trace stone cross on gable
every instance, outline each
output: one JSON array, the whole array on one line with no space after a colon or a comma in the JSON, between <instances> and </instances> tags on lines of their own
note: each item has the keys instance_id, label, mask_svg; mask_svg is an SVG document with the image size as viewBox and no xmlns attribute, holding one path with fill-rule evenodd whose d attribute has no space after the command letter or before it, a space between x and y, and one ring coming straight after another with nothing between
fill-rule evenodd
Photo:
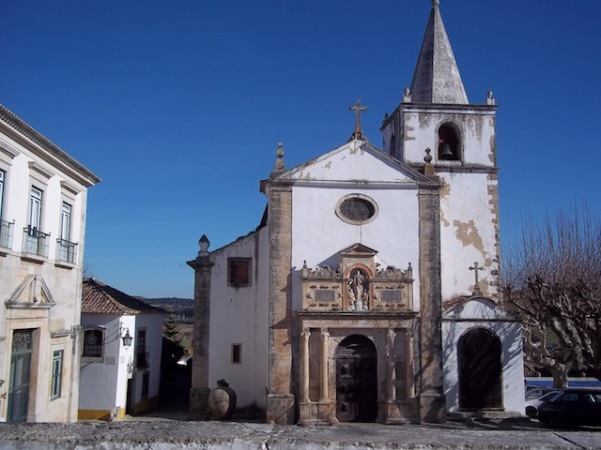
<instances>
[{"instance_id":1,"label":"stone cross on gable","mask_svg":"<svg viewBox=\"0 0 601 450\"><path fill-rule=\"evenodd\" d=\"M357 99L356 104L349 107L349 110L355 111L355 128L353 133L351 136L350 140L357 139L365 140L365 136L363 134L360 120L361 112L367 111L369 109L366 107L361 105L360 99Z\"/></svg>"},{"instance_id":2,"label":"stone cross on gable","mask_svg":"<svg viewBox=\"0 0 601 450\"><path fill-rule=\"evenodd\" d=\"M480 290L479 283L479 276L478 271L483 270L484 270L484 267L480 266L476 261L473 266L469 267L469 270L474 270L475 276L475 287L473 293L474 296L478 295L482 295Z\"/></svg>"}]
</instances>

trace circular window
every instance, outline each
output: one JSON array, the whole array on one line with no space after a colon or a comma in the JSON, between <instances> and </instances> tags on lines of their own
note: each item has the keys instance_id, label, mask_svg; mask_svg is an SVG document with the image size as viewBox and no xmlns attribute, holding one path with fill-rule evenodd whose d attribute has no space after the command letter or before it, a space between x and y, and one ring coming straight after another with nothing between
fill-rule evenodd
<instances>
[{"instance_id":1,"label":"circular window","mask_svg":"<svg viewBox=\"0 0 601 450\"><path fill-rule=\"evenodd\" d=\"M377 206L373 200L366 196L359 194L352 194L341 199L338 203L336 209L336 214L343 220L349 223L356 224L362 224L373 220L377 213Z\"/></svg>"}]
</instances>

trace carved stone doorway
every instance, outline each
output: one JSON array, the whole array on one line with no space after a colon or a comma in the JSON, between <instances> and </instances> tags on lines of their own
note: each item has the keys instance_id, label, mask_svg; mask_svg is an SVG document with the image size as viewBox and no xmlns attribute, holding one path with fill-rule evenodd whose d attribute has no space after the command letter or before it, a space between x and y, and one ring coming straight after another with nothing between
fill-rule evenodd
<instances>
[{"instance_id":1,"label":"carved stone doorway","mask_svg":"<svg viewBox=\"0 0 601 450\"><path fill-rule=\"evenodd\" d=\"M377 394L377 352L375 346L366 336L353 335L344 339L339 346L336 353L336 409L337 419L342 422L372 422L376 420L378 411Z\"/></svg>"},{"instance_id":2,"label":"carved stone doorway","mask_svg":"<svg viewBox=\"0 0 601 450\"><path fill-rule=\"evenodd\" d=\"M458 343L459 385L460 409L497 409L502 408L502 348L500 340L493 332L482 328L475 328L462 335Z\"/></svg>"}]
</instances>

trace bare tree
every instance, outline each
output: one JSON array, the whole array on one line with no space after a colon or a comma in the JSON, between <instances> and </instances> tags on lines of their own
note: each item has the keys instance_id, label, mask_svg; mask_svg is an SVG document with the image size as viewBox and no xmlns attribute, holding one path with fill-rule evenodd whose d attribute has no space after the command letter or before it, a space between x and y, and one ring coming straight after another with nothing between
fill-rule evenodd
<instances>
[{"instance_id":1,"label":"bare tree","mask_svg":"<svg viewBox=\"0 0 601 450\"><path fill-rule=\"evenodd\" d=\"M510 241L504 256L504 295L506 308L522 318L524 330L524 348L526 365L535 370L546 369L553 375L555 387L566 387L568 372L576 370L597 378L601 378L601 222L593 217L585 204L582 208L573 207L568 211L560 211L555 218L537 222L531 219L523 225L519 236Z\"/></svg>"}]
</instances>

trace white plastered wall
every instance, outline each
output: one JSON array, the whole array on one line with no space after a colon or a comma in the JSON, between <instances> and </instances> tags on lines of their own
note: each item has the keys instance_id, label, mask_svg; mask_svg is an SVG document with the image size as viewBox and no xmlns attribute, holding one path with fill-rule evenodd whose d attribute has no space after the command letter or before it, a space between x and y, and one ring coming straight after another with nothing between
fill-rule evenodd
<instances>
[{"instance_id":1,"label":"white plastered wall","mask_svg":"<svg viewBox=\"0 0 601 450\"><path fill-rule=\"evenodd\" d=\"M419 290L419 256L418 241L419 225L417 187L413 186L409 188L369 188L364 186L332 187L324 187L317 182L312 185L295 186L293 190L292 269L296 274L293 278L293 309L298 309L302 305L300 279L300 271L305 263L311 268L327 265L334 269L338 263L337 253L356 243L360 243L378 251L376 259L384 270L389 265L405 271L411 262L415 279L413 285L413 297L418 308ZM362 194L372 199L378 206L377 216L371 222L361 225L354 225L341 220L335 213L337 203L345 196L350 194Z\"/></svg>"},{"instance_id":2,"label":"white plastered wall","mask_svg":"<svg viewBox=\"0 0 601 450\"><path fill-rule=\"evenodd\" d=\"M134 404L140 403L143 399L142 393L143 381L142 373L147 370L149 374L149 381L148 394L146 398L150 399L158 397L160 386L160 373L162 349L162 332L164 315L157 313L140 313L135 316L135 330L130 328L130 333L134 336L133 349L137 348L138 329L146 330L146 341L145 350L148 354L148 368L142 370L134 369L133 383L132 388L134 389L133 398Z\"/></svg>"},{"instance_id":3,"label":"white plastered wall","mask_svg":"<svg viewBox=\"0 0 601 450\"><path fill-rule=\"evenodd\" d=\"M459 406L458 342L462 335L471 329L478 328L484 328L490 330L500 339L502 346L502 385L503 407L505 411L524 413L524 374L521 324L494 307L494 302L484 299L473 299L466 302L463 308L457 307L447 315L443 321L442 330L444 374L444 389L449 412L458 412Z\"/></svg>"},{"instance_id":4,"label":"white plastered wall","mask_svg":"<svg viewBox=\"0 0 601 450\"><path fill-rule=\"evenodd\" d=\"M117 407L126 408L127 394L128 364L133 362L133 346L126 348L123 344L122 338L125 328L134 329L135 323L135 315L125 316L97 314L82 314L82 347L84 330L95 327L100 327L104 330L105 342L103 348L103 356L99 358L81 358L79 391L80 395L79 410L102 410L110 411ZM80 356L83 348L79 350Z\"/></svg>"},{"instance_id":5,"label":"white plastered wall","mask_svg":"<svg viewBox=\"0 0 601 450\"><path fill-rule=\"evenodd\" d=\"M225 379L237 395L237 407L243 407L255 404L259 407L265 407L266 397L268 358L268 291L267 287L269 264L268 255L267 226L214 252L211 257L214 264L212 268L211 287L209 354L209 387L216 387L217 380ZM239 288L228 286L228 261L230 257L252 258L252 286ZM232 363L232 344L241 344L241 363Z\"/></svg>"}]
</instances>

